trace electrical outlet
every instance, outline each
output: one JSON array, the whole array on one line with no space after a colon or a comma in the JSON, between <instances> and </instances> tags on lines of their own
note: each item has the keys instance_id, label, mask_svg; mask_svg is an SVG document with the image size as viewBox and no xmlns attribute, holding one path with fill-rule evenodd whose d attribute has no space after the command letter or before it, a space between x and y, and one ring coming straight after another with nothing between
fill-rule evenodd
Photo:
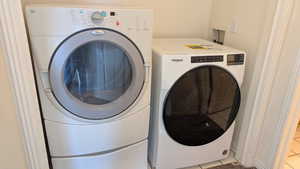
<instances>
[{"instance_id":1,"label":"electrical outlet","mask_svg":"<svg viewBox=\"0 0 300 169\"><path fill-rule=\"evenodd\" d=\"M229 30L228 28L229 32L233 33L237 33L238 31L238 25L236 21L233 21L229 26Z\"/></svg>"}]
</instances>

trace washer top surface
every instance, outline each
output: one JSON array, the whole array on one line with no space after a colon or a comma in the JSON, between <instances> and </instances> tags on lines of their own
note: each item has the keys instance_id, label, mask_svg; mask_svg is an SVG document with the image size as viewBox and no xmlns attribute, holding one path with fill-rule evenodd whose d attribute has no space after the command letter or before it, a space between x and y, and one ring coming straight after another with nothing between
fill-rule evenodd
<instances>
[{"instance_id":1,"label":"washer top surface","mask_svg":"<svg viewBox=\"0 0 300 169\"><path fill-rule=\"evenodd\" d=\"M162 56L165 55L200 55L215 54L236 53L243 53L245 52L236 49L221 45L202 39L155 39L153 43L153 50Z\"/></svg>"}]
</instances>

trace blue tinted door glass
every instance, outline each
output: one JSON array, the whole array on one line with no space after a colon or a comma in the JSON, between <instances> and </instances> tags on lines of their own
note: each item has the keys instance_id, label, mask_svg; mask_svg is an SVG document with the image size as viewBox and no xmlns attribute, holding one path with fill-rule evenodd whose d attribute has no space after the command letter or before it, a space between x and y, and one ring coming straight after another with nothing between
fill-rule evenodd
<instances>
[{"instance_id":1,"label":"blue tinted door glass","mask_svg":"<svg viewBox=\"0 0 300 169\"><path fill-rule=\"evenodd\" d=\"M83 45L77 48L69 57L65 64L64 75L64 82L66 87L72 95L81 101L88 104L97 105L101 105L109 103L117 99L124 94L130 85L132 78L132 71L131 66L125 51L117 45L107 41L94 41Z\"/></svg>"}]
</instances>

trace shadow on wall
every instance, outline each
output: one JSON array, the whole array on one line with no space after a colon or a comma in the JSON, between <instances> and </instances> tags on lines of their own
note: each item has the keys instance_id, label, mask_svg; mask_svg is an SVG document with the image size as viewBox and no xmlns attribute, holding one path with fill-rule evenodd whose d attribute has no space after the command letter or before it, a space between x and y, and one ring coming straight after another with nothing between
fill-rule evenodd
<instances>
[{"instance_id":1,"label":"shadow on wall","mask_svg":"<svg viewBox=\"0 0 300 169\"><path fill-rule=\"evenodd\" d=\"M101 4L129 6L135 6L153 9L154 11L154 37L165 38L199 38L203 38L207 39L208 37L210 22L210 17L212 4L212 0L189 0L188 2L181 0L23 0L25 4L30 3L68 3L72 4L76 3L81 4Z\"/></svg>"}]
</instances>

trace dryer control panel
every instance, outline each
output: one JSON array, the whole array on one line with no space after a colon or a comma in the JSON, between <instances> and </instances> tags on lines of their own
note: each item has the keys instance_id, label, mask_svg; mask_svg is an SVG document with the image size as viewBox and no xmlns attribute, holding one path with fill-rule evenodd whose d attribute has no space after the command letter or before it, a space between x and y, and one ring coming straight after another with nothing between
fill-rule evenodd
<instances>
[{"instance_id":1,"label":"dryer control panel","mask_svg":"<svg viewBox=\"0 0 300 169\"><path fill-rule=\"evenodd\" d=\"M149 16L146 14L140 14L137 10L137 14L132 13L134 12L129 12L125 10L103 9L87 9L73 8L75 9L71 9L72 21L74 25L79 25L89 27L96 27L94 26L102 27L106 27L131 31L150 31L150 27L152 23L150 23Z\"/></svg>"},{"instance_id":2,"label":"dryer control panel","mask_svg":"<svg viewBox=\"0 0 300 169\"><path fill-rule=\"evenodd\" d=\"M101 10L83 9L78 9L74 8L76 9L71 9L72 19L74 24L79 24L87 26L99 26L110 25L115 24L113 25L120 26L116 23L119 22L120 22L116 16L115 18L115 12L105 10ZM110 15L111 14L113 15Z\"/></svg>"}]
</instances>

